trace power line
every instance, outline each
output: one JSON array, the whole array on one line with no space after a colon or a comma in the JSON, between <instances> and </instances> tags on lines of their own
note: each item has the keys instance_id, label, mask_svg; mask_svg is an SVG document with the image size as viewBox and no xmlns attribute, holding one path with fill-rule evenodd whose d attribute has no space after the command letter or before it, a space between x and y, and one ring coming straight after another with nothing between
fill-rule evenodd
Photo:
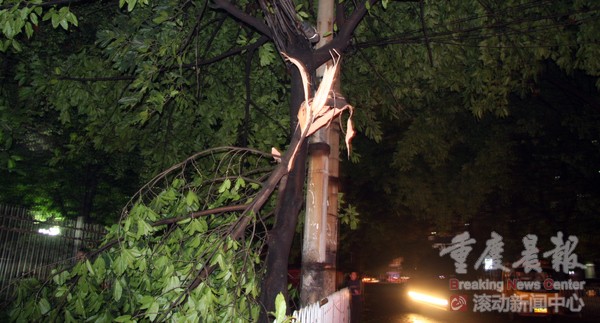
<instances>
[{"instance_id":1,"label":"power line","mask_svg":"<svg viewBox=\"0 0 600 323\"><path fill-rule=\"evenodd\" d=\"M482 15L463 18L434 26L429 26L428 40L434 43L458 45L457 41L463 41L480 42L491 37L502 35L508 37L520 35L536 38L536 33L547 30L573 27L590 20L599 18L595 14L599 11L600 7L592 7L564 12L555 12L542 15L537 12L533 14L526 12L516 19L508 20L512 17L502 17L506 20L477 26L467 27L462 26L468 21L483 20L492 16L492 13ZM371 41L359 42L353 46L359 48L365 48L397 44L420 43L424 42L423 29L419 28L392 36ZM552 1L534 1L529 3L509 8L495 13L507 13L513 10L528 8L535 8L534 4L543 3L552 3ZM469 47L486 47L478 45L461 43L459 44ZM541 47L547 45L526 45L525 47ZM543 24L534 24L542 21L555 22ZM585 13L584 17L577 18L573 16ZM572 46L570 45L560 44L547 46ZM452 29L450 27L458 25L460 29ZM502 46L506 47L523 47L525 46ZM499 15L494 15L497 21ZM523 28L527 24L527 29Z\"/></svg>"}]
</instances>

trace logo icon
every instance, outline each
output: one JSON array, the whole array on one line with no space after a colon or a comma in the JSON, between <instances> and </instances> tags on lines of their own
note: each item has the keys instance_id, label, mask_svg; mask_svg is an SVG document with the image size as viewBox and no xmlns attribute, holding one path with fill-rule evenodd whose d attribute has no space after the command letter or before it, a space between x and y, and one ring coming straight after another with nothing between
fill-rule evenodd
<instances>
[{"instance_id":1,"label":"logo icon","mask_svg":"<svg viewBox=\"0 0 600 323\"><path fill-rule=\"evenodd\" d=\"M468 304L466 295L451 295L450 298L450 303L449 301L451 311L463 311L463 312L467 311Z\"/></svg>"}]
</instances>

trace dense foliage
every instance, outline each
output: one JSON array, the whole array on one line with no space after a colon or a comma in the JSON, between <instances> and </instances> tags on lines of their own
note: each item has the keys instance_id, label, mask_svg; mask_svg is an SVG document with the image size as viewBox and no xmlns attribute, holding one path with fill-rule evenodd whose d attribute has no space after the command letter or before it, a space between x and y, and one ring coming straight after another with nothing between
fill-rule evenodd
<instances>
[{"instance_id":1,"label":"dense foliage","mask_svg":"<svg viewBox=\"0 0 600 323\"><path fill-rule=\"evenodd\" d=\"M103 212L102 201L116 197L110 186L122 187L125 195L135 193L135 188L158 172L194 153L210 147L225 145L250 146L266 150L284 143L288 135L285 75L281 76L281 64L276 64L272 45L261 45L258 59L250 52L247 73L240 73L237 67L246 64L246 57L240 53L257 40L258 36L250 30L239 29L239 25L221 12L207 10L208 3L192 3L181 16L176 3L158 1L129 13L111 4L95 3L70 8L80 17L77 28L53 30L49 23L39 22L39 30L28 38L6 35L5 42L21 42L27 51L9 51L3 55L3 96L2 113L8 117L2 131L6 155L2 164L13 170L6 179L6 187L24 186L23 193L38 186L52 192L55 187L72 188L78 192L92 189L95 193L92 214L82 214L97 218L109 217L113 219L125 200L116 198L111 206L113 210L112 216ZM61 205L60 198L49 196L54 208L69 214L80 214L85 201L70 197L68 192L61 198L67 206ZM88 183L79 183L76 179L63 183L54 176L35 176L48 173L47 166L51 172L62 169L92 177ZM31 201L5 198L5 202L32 205ZM218 57L229 50L233 51L234 57ZM65 166L69 164L81 165L81 171ZM257 119L265 119L262 123L253 122ZM208 65L211 59L217 63Z\"/></svg>"},{"instance_id":2,"label":"dense foliage","mask_svg":"<svg viewBox=\"0 0 600 323\"><path fill-rule=\"evenodd\" d=\"M592 57L599 52L597 5L590 1L511 1L497 2L485 1L453 3L424 1L424 5L395 3L386 11L376 8L359 27L352 50L345 61L343 88L350 101L357 107L356 118L360 131L368 136L358 136L353 150L362 156L359 164L343 164L348 200L357 205L360 213L371 216L369 225L346 235L345 255L352 253L355 267L370 268L386 263L396 255L408 256L431 231L451 233L465 229L465 223L472 224L471 229L488 235L492 228L517 241L514 245L518 249L519 233L548 233L561 228L582 236L581 250L587 260L597 259L598 255L590 237L590 229L598 219L593 208L599 202L597 163L600 154L597 143L600 136L598 125L598 62ZM380 259L373 259L373 250L391 250ZM394 11L395 19L386 19L387 13ZM406 237L399 242L395 235Z\"/></svg>"},{"instance_id":3,"label":"dense foliage","mask_svg":"<svg viewBox=\"0 0 600 323\"><path fill-rule=\"evenodd\" d=\"M555 168L573 164L565 174L586 174L591 172L577 159L588 153L597 156L598 125L581 117L559 113L561 109L593 106L599 84L600 22L596 0L562 1L539 0L473 1L381 1L337 1L336 27L331 48L341 49L344 67L341 74L344 97L355 106L359 136L367 142L356 146L354 158L362 163L350 168L346 199L352 203L364 201L360 214L398 215L401 219L426 219L448 227L478 218L508 219L514 215L530 213L532 207L517 198L529 193L542 204L575 186L565 186L551 194L542 195L549 183L557 184ZM293 90L295 69L285 64L278 54L284 41L312 71L327 52L315 50L297 34L298 24L281 29L271 21L276 3L290 5L292 1L207 1L181 2L169 0L121 1L119 5L101 2L43 4L33 1L6 0L0 3L2 78L0 89L0 167L10 172L2 189L39 194L31 188L40 188L53 206L75 214L87 213L100 219L99 201L112 201L104 206L114 211L142 180L195 152L217 145L251 146L263 150L286 145L296 121ZM595 98L576 105L553 106L554 128L540 121L547 107L535 100L543 77L552 66L561 80L586 79L587 93ZM566 126L565 138L577 138L582 147L571 161L566 154L556 157L565 163L550 163L542 156L523 169L529 151L548 153L569 144L536 145L536 135L564 130L559 124ZM584 210L589 221L599 195L594 190L575 190L575 198L547 204L576 206L566 210ZM292 7L298 15L290 20L314 22L315 13L312 1L298 2ZM104 259L105 267L96 258L86 274L79 264L81 276L113 266L115 259ZM83 188L94 194L86 198L47 193ZM170 303L163 300L131 315L152 318L150 308ZM64 173L96 175L79 185ZM286 218L297 217L298 200L285 200L284 204L293 206ZM291 235L295 223L270 237ZM585 116L597 121L597 115L585 108ZM597 180L594 176L584 187L592 187ZM303 183L303 169L295 180ZM138 227L128 227L135 238ZM44 163L31 163L41 155ZM575 122L562 124L563 117Z\"/></svg>"},{"instance_id":4,"label":"dense foliage","mask_svg":"<svg viewBox=\"0 0 600 323\"><path fill-rule=\"evenodd\" d=\"M112 226L102 246L76 261L74 267L56 271L47 282L38 282L32 278L22 282L12 306L11 319L15 321L52 321L79 322L90 320L103 322L166 321L202 321L241 322L256 321L260 308L257 299L259 291L259 279L264 269L259 265L266 231L265 222L270 214L268 205L264 213L239 215L256 196L266 176L271 169L271 156L249 150L235 149L214 149L196 155L162 173L142 188L124 211L119 224Z\"/></svg>"},{"instance_id":5,"label":"dense foliage","mask_svg":"<svg viewBox=\"0 0 600 323\"><path fill-rule=\"evenodd\" d=\"M192 3L185 7L166 1L141 2L125 1L132 13L102 3L46 11L18 6L2 10L7 19L3 27L5 55L4 75L14 77L3 83L3 113L6 117L2 132L4 147L3 167L15 168L26 153L13 148L26 146L31 151L39 151L43 145L54 163L85 160L84 156L99 155L95 160L115 159L108 171L119 179L129 171L123 164L132 155L144 164L133 167L134 172L145 178L192 153L208 147L226 144L248 145L261 149L282 145L287 139L287 77L272 45L253 30L244 28L221 11L211 10L209 2ZM551 61L568 74L580 71L595 77L600 73L595 57L598 47L598 13L593 1L556 2L552 1L512 1L497 3L463 1L459 4L402 2L373 7L358 28L342 76L346 95L356 107L359 130L379 143L383 138L382 120L393 119L392 127L408 127L402 139L393 149L392 163L407 172L410 163L421 159L435 165L449 158L453 144L474 137L467 134L458 137L463 127L449 124L450 118L466 109L481 117L487 112L508 116L511 95L528 95L536 88L535 83L546 62ZM414 211L426 210L440 194L427 198L422 190L410 190L418 193L405 199ZM470 191L458 199L472 205L462 207L473 211L495 187L481 187L475 196ZM492 183L503 173L499 169L497 175L473 173L474 181ZM501 147L490 148L491 162L503 164ZM299 16L314 19L313 6L298 6ZM260 17L259 7L242 1L238 6ZM50 129L64 138L59 143L42 141L43 134L57 138ZM425 215L461 213L432 210ZM27 174L8 183L39 177ZM25 137L38 144L36 149L22 141ZM67 12L73 11L81 19L75 21ZM467 114L465 127L474 124ZM70 30L54 32L51 26ZM34 33L31 24L36 25L39 33ZM28 51L17 51L27 45ZM33 126L43 124L42 130Z\"/></svg>"},{"instance_id":6,"label":"dense foliage","mask_svg":"<svg viewBox=\"0 0 600 323\"><path fill-rule=\"evenodd\" d=\"M376 160L372 164L343 164L348 171L346 181L360 188L348 192L362 214L369 212L376 221L358 232L348 233L345 248L354 251L355 265L371 269L388 263L394 254L415 260L421 257L419 245L432 232L453 234L467 228L483 240L493 230L502 234L507 240L506 257L512 253L521 254L520 238L526 234L533 233L548 237L562 230L578 236L580 240L577 250L584 261L593 261L600 256L594 234L594 229L598 222L597 209L600 201L598 163L600 159L598 118L600 111L597 104L598 92L593 83L595 79L579 75L568 77L550 65L547 71L540 75L538 86L530 95L511 97L511 114L500 119L490 115L475 120L467 111L449 113L438 127L457 130L444 132L444 138L436 127L429 127L432 140L442 140L449 146L447 158L438 160L426 160L422 155L403 165L395 164L392 152L397 147L411 147L404 139L409 128L405 126L391 133L392 122L382 122L386 139L377 146L365 138L357 138L355 148ZM389 254L374 260L370 250L362 250L358 247L366 243L373 248L390 250ZM402 241L398 241L388 230L403 235ZM390 168L380 168L381 164L391 164Z\"/></svg>"}]
</instances>

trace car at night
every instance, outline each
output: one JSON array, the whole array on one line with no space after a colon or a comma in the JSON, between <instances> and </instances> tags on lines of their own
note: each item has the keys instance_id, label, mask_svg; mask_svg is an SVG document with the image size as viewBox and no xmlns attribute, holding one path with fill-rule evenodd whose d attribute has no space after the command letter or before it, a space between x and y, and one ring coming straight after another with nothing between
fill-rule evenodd
<instances>
[{"instance_id":1,"label":"car at night","mask_svg":"<svg viewBox=\"0 0 600 323\"><path fill-rule=\"evenodd\" d=\"M449 281L456 277L455 268L451 259L439 257L439 250L434 248L423 253L421 260L413 265L403 272L403 275L411 278L404 280L406 298L409 302L410 306L416 310L425 312L446 311L452 311L451 300L456 292L449 289Z\"/></svg>"},{"instance_id":2,"label":"car at night","mask_svg":"<svg viewBox=\"0 0 600 323\"><path fill-rule=\"evenodd\" d=\"M457 294L462 294L450 289L449 281L456 278L455 270L453 264L445 259L440 259L438 255L433 255L437 257L426 258L430 260L422 264L411 272L404 273L411 278L405 282L405 292L410 305L416 310L423 312L453 311L462 307L452 303Z\"/></svg>"},{"instance_id":3,"label":"car at night","mask_svg":"<svg viewBox=\"0 0 600 323\"><path fill-rule=\"evenodd\" d=\"M448 311L449 309L450 291L448 287L448 276L441 274L437 275L417 275L407 283L406 293L410 301L420 310L434 310Z\"/></svg>"}]
</instances>

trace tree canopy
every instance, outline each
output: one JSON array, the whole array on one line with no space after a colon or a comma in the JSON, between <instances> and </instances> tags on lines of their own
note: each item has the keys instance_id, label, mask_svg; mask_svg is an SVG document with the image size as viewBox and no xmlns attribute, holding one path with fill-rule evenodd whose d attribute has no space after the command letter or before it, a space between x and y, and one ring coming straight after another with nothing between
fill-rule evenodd
<instances>
[{"instance_id":1,"label":"tree canopy","mask_svg":"<svg viewBox=\"0 0 600 323\"><path fill-rule=\"evenodd\" d=\"M424 119L418 118L398 127L384 121L382 126L386 135L382 143L375 145L368 139L359 137L354 143L355 149L364 153L369 163L344 163L346 186L360 187L348 192L348 200L353 201L361 214L370 214L376 221L357 233L350 233L346 248L355 251L355 265L369 270L388 262L395 256L418 257L410 246L426 239L430 232L453 234L467 229L485 241L491 230L501 233L507 240L507 257L519 255L521 251L520 239L527 234L534 233L546 238L559 231L568 232L581 238L577 251L584 260L593 261L598 259L597 246L592 232L597 222L598 184L600 177L596 164L600 156L597 144L600 133L598 127L597 90L593 84L594 79L580 75L568 77L551 64L541 75L534 91L526 96L512 96L510 100L510 115L500 118L488 115L476 120L468 111L438 112L445 115L434 125L427 126ZM406 152L419 147L412 142L411 128L417 126L429 129L431 141L442 141L447 152L442 159L435 155L435 148L422 151L415 158L408 160L395 157L394 150ZM359 252L365 241L372 241L367 245L384 245L386 250L393 250L375 262L369 249ZM401 234L403 239L393 239L397 234ZM578 89L578 96L573 94L573 89Z\"/></svg>"},{"instance_id":2,"label":"tree canopy","mask_svg":"<svg viewBox=\"0 0 600 323\"><path fill-rule=\"evenodd\" d=\"M120 202L154 174L201 150L222 145L239 145L264 150L286 146L295 136L297 113L305 95L297 68L282 58L281 51L305 64L310 74L336 51L342 55L342 91L347 101L356 107L355 116L359 136L379 144L357 145L353 159L361 162L345 189L372 187L389 199L385 202L406 216L448 223L475 218L494 204L492 196L502 201L513 199L507 191L520 185L515 180L520 175L516 162L534 148L549 152L553 146L540 147L533 145L537 114L547 116L532 100L551 65L562 80L584 73L592 97L598 95L600 21L596 1L462 1L458 3L433 1L336 1L336 26L331 44L314 50L303 29L316 17L312 1L147 1L125 0L117 3L66 1L49 2L6 0L0 4L2 79L0 90L2 168L8 172L6 191L14 192L19 184L28 193L39 187L58 210L60 205L75 213L104 217L93 208L118 196L105 206L117 217ZM305 163L301 157L289 174L269 233L266 286L275 286L265 299L274 300L274 292L283 290L291 237L302 202ZM586 150L597 154L597 123L582 124L584 117L572 126L581 125L587 132L568 132L568 136L578 135ZM57 190L65 191L84 186L92 196L67 194L48 194ZM578 107L552 106L557 126L563 118L561 111ZM361 194L348 194L349 201L361 203ZM589 210L595 206L586 199L577 206ZM44 187L39 180L56 171ZM549 164L539 158L534 165L544 168ZM523 155L506 153L521 148ZM83 174L70 180L66 173ZM375 159L377 168L364 165ZM301 145L298 152L303 156L307 149ZM519 142L512 136L526 136Z\"/></svg>"}]
</instances>

